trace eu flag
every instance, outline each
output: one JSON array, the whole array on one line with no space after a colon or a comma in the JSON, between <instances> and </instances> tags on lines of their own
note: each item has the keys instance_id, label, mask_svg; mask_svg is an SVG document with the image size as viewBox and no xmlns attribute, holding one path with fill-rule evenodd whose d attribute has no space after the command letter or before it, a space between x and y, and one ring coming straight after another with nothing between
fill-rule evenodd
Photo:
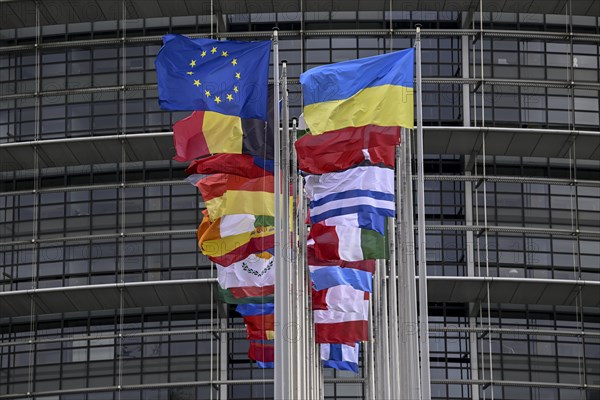
<instances>
[{"instance_id":1,"label":"eu flag","mask_svg":"<svg viewBox=\"0 0 600 400\"><path fill-rule=\"evenodd\" d=\"M222 41L210 39L191 39L182 35L168 34L163 37L163 45L158 54L155 61L158 83L159 103L161 108L168 111L191 110L213 111L223 114L256 119L267 120L268 71L271 41L256 42Z\"/></svg>"}]
</instances>

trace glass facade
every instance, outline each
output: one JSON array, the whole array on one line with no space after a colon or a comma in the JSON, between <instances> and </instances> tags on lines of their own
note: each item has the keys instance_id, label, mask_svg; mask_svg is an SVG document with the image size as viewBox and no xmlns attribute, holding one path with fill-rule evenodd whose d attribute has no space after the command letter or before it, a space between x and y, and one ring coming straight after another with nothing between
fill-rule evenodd
<instances>
[{"instance_id":1,"label":"glass facade","mask_svg":"<svg viewBox=\"0 0 600 400\"><path fill-rule=\"evenodd\" d=\"M600 238L600 12L591 15L505 12L485 0L483 13L460 10L420 11L416 9L389 12L389 4L378 10L338 11L292 9L267 13L231 8L234 12L199 10L198 15L179 15L161 0L165 16L133 18L126 1L114 18L83 18L64 22L0 26L0 150L33 147L33 168L20 168L17 162L0 158L0 301L0 343L0 399L34 398L48 400L255 398L273 397L273 371L256 369L248 360L243 320L214 300L203 304L127 307L128 286L120 290L121 307L92 307L84 311L60 311L65 291L83 288L101 304L104 286L194 280L215 277L209 261L197 250L195 237L202 201L195 188L182 181L185 165L173 161L138 157L135 149L120 145L121 161L89 165L84 162L89 147L81 147L80 162L74 162L62 139L83 140L99 148L107 137L168 132L187 112L166 112L159 110L154 63L164 32L207 35L230 39L267 39L273 26L280 28L280 59L288 61L290 116L301 115L300 73L318 65L384 53L414 45L414 24L423 24L423 123L430 128L470 127L506 129L523 135L506 140L539 143L534 153L521 152L518 143L487 142L484 129L467 153L428 153L424 162L427 235L427 268L430 276L515 278L514 286L537 278L572 286L572 302L560 306L546 301L491 303L483 296L478 302L438 302L429 304L432 393L433 399L527 399L588 400L600 398L600 312L596 303L583 298L576 281L600 289ZM325 370L324 397L334 399L365 398L367 371L362 367L360 375ZM34 289L50 292L46 313L31 299L21 306L18 295ZM597 150L577 148L576 139L589 136ZM33 7L32 12L43 22L48 9ZM425 142L445 133L442 129L426 133ZM0 11L18 7L11 1L0 4ZM552 153L544 154L545 140L552 140ZM516 149L499 155L494 146ZM591 158L578 157L585 149Z\"/></svg>"}]
</instances>

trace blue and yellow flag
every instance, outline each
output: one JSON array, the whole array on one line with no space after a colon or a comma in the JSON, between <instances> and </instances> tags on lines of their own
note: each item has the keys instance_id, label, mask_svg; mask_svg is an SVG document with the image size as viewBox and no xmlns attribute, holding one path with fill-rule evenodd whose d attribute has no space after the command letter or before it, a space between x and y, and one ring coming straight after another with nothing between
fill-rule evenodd
<instances>
[{"instance_id":1,"label":"blue and yellow flag","mask_svg":"<svg viewBox=\"0 0 600 400\"><path fill-rule=\"evenodd\" d=\"M168 34L163 37L164 43L155 60L158 81L159 103L161 108L168 111L191 110L212 111L227 115L267 120L268 72L271 41L255 42L221 41L210 39L191 39L182 35Z\"/></svg>"},{"instance_id":2,"label":"blue and yellow flag","mask_svg":"<svg viewBox=\"0 0 600 400\"><path fill-rule=\"evenodd\" d=\"M342 62L314 68L300 75L304 98L304 117L312 135L316 135L328 132L369 126L414 128L413 78L414 74L414 50L413 48L387 54Z\"/></svg>"}]
</instances>

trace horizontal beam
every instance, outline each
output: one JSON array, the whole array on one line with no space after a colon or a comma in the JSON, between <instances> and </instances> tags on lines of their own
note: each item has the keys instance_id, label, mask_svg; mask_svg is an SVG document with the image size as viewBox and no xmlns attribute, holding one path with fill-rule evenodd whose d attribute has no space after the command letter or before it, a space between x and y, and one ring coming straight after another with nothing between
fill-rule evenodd
<instances>
[{"instance_id":1,"label":"horizontal beam","mask_svg":"<svg viewBox=\"0 0 600 400\"><path fill-rule=\"evenodd\" d=\"M166 306L192 304L208 306L212 304L210 287L218 281L214 278L162 281L151 281L21 290L0 292L0 318L27 316L31 314L31 301L35 302L35 315L84 311L157 306ZM586 307L600 307L600 282L583 280L486 277L447 276L430 276L427 280L428 284L429 302L464 303L475 303L485 300L489 297L491 303L508 304L563 305L570 306L577 304Z\"/></svg>"},{"instance_id":2,"label":"horizontal beam","mask_svg":"<svg viewBox=\"0 0 600 400\"><path fill-rule=\"evenodd\" d=\"M546 235L578 237L600 237L600 231L591 231L575 229L545 228L541 228L510 226L501 226L465 225L455 225L446 224L442 225L427 225L425 230L448 231L466 231L508 233L540 235L544 236Z\"/></svg>"},{"instance_id":3,"label":"horizontal beam","mask_svg":"<svg viewBox=\"0 0 600 400\"><path fill-rule=\"evenodd\" d=\"M530 387L541 388L552 388L573 389L577 389L581 390L586 389L600 389L600 385L580 384L563 383L553 382L543 382L521 381L495 380L458 379L439 379L433 380L432 378L432 384L450 384L473 385L488 386L492 385L497 386Z\"/></svg>"},{"instance_id":4,"label":"horizontal beam","mask_svg":"<svg viewBox=\"0 0 600 400\"><path fill-rule=\"evenodd\" d=\"M258 385L273 384L273 379L264 379L254 378L252 379L222 380L192 381L184 382L172 382L145 384L114 386L94 387L70 389L57 390L28 393L0 395L0 400L19 399L28 397L54 396L72 394L78 394L100 392L111 391L116 392L132 390L139 390L157 388L197 387L199 386L220 385ZM355 383L363 383L365 378L325 378L323 382L332 384Z\"/></svg>"},{"instance_id":5,"label":"horizontal beam","mask_svg":"<svg viewBox=\"0 0 600 400\"><path fill-rule=\"evenodd\" d=\"M546 184L570 186L600 187L600 181L560 178L546 178L522 176L460 175L450 175L426 174L424 178L428 181L472 182L493 182L514 183L537 184ZM35 190L24 190L4 192L0 192L0 196L12 196L36 193L57 193L92 190L107 189L134 188L143 188L151 186L169 186L190 185L186 180L165 180L163 181L127 182L111 184L82 185L53 187ZM416 175L413 175L412 180L417 179Z\"/></svg>"},{"instance_id":6,"label":"horizontal beam","mask_svg":"<svg viewBox=\"0 0 600 400\"><path fill-rule=\"evenodd\" d=\"M39 169L69 166L161 160L170 160L175 154L172 132L157 132L155 133L138 133L89 136L31 141L0 143L0 175L15 171L30 170L36 167L36 156L39 163ZM465 155L482 153L482 136L486 136L486 156L509 156L555 158L568 158L573 156L572 149L576 149L575 155L578 160L597 160L600 156L600 132L589 130L489 127L429 126L424 126L425 139L424 144L426 154L442 154ZM121 155L123 147L125 151L125 161Z\"/></svg>"},{"instance_id":7,"label":"horizontal beam","mask_svg":"<svg viewBox=\"0 0 600 400\"><path fill-rule=\"evenodd\" d=\"M507 334L505 335L550 336L579 337L585 337L600 338L600 332L594 331L570 330L539 329L521 328L517 327L509 328L492 328L474 327L436 326L430 323L429 328L429 332L456 333L469 333L473 332L478 333L490 333L500 335Z\"/></svg>"},{"instance_id":8,"label":"horizontal beam","mask_svg":"<svg viewBox=\"0 0 600 400\"><path fill-rule=\"evenodd\" d=\"M514 183L537 184L566 185L564 186L579 186L600 187L600 180L586 180L562 178L519 176L471 175L446 175L426 174L424 178L429 181L471 182L493 182ZM413 175L412 179L416 181L416 176Z\"/></svg>"},{"instance_id":9,"label":"horizontal beam","mask_svg":"<svg viewBox=\"0 0 600 400\"><path fill-rule=\"evenodd\" d=\"M487 230L488 232L507 233L526 234L546 236L593 237L600 237L600 231L575 230L554 228L538 228L510 226L501 226L465 225L454 225L446 224L444 225L427 225L425 230L442 231L453 231L460 232L471 231L482 232ZM111 239L159 236L183 236L188 237L197 235L197 229L188 229L184 230L141 231L115 233L111 234L83 235L23 240L0 242L0 247L26 245L54 243L78 241L85 241Z\"/></svg>"},{"instance_id":10,"label":"horizontal beam","mask_svg":"<svg viewBox=\"0 0 600 400\"><path fill-rule=\"evenodd\" d=\"M482 84L497 86L531 87L552 88L568 88L592 90L600 90L600 84L591 82L558 81L544 80L518 79L467 78L451 77L425 77L422 78L423 84L455 84L459 85L468 84L474 85L478 87ZM48 91L7 94L0 96L0 101L45 97L64 96L82 94L90 94L112 92L150 90L155 90L158 88L157 84L146 84L142 85L137 85L115 86L90 88L70 89ZM299 84L299 79L288 79L288 83L293 84Z\"/></svg>"},{"instance_id":11,"label":"horizontal beam","mask_svg":"<svg viewBox=\"0 0 600 400\"><path fill-rule=\"evenodd\" d=\"M84 185L64 186L55 187L33 190L23 190L7 192L0 192L0 196L11 196L38 193L57 193L81 191L107 189L134 188L140 188L160 186L171 186L190 185L189 181L181 180L148 181L140 182L127 182L111 184ZM199 208L203 208L202 204Z\"/></svg>"},{"instance_id":12,"label":"horizontal beam","mask_svg":"<svg viewBox=\"0 0 600 400\"><path fill-rule=\"evenodd\" d=\"M168 330L138 332L129 332L116 334L112 333L100 333L92 335L78 335L55 337L41 338L29 340L17 341L8 341L0 342L0 347L17 346L35 344L68 342L84 340L114 339L123 338L143 337L162 336L195 335L221 333L228 334L243 333L247 332L246 328L211 328L207 329Z\"/></svg>"},{"instance_id":13,"label":"horizontal beam","mask_svg":"<svg viewBox=\"0 0 600 400\"><path fill-rule=\"evenodd\" d=\"M428 276L427 280L428 286L428 302L433 303L475 303L487 301L492 304L518 304L562 306L600 307L600 281L595 281L575 279L556 279L520 278L473 276Z\"/></svg>"},{"instance_id":14,"label":"horizontal beam","mask_svg":"<svg viewBox=\"0 0 600 400\"><path fill-rule=\"evenodd\" d=\"M600 35L590 33L534 31L500 30L487 29L483 31L483 37L504 37L549 40L566 40L600 42ZM162 36L158 35L126 37L121 38L80 40L40 43L37 48L42 49L50 49L80 47L88 47L144 43L151 43L162 44ZM386 37L390 35L390 29L340 29L336 30L308 30L303 32L295 30L280 30L278 35L284 37L317 36L379 36ZM453 30L443 29L422 29L420 33L424 36L439 36L443 37L450 36L477 36L482 33L476 29L457 29ZM251 32L219 32L213 33L213 37L219 39L225 39L251 37L256 38L268 38L272 37L272 31L253 31ZM23 45L5 46L0 47L0 53L10 53L35 50L36 44L21 44ZM415 37L415 30L407 29L395 29L391 31L395 36ZM193 38L209 38L212 34L207 33L203 34L192 34L186 35Z\"/></svg>"},{"instance_id":15,"label":"horizontal beam","mask_svg":"<svg viewBox=\"0 0 600 400\"><path fill-rule=\"evenodd\" d=\"M163 336L192 335L197 335L217 333L230 334L243 333L247 332L245 328L211 328L207 329L158 330L157 331L135 332L128 331L122 334L108 333L99 333L91 335L78 335L54 337L44 337L31 340L13 341L8 341L0 342L0 347L20 346L33 344L54 343L68 342L86 340L112 339L123 338ZM488 333L500 335L540 336L581 337L600 338L600 332L593 331L571 330L540 329L522 328L517 327L509 328L497 328L442 326L438 326L430 324L429 332L452 333Z\"/></svg>"},{"instance_id":16,"label":"horizontal beam","mask_svg":"<svg viewBox=\"0 0 600 400\"><path fill-rule=\"evenodd\" d=\"M200 278L202 279L150 281L89 285L46 288L10 291L0 292L0 318L6 318L30 315L33 309L35 315L75 312L84 312L96 310L114 310L124 308L136 308L158 306L193 305L200 305L208 307L213 303L215 294L211 287L217 282L217 278Z\"/></svg>"},{"instance_id":17,"label":"horizontal beam","mask_svg":"<svg viewBox=\"0 0 600 400\"><path fill-rule=\"evenodd\" d=\"M273 379L239 379L237 380L216 380L202 381L172 382L145 384L114 386L93 387L34 392L29 394L24 393L0 395L0 400L18 399L28 397L56 396L61 395L90 393L111 391L116 392L132 390L138 390L160 388L193 387L215 385L260 385L273 384ZM489 385L500 386L547 388L576 389L582 390L587 389L600 389L600 385L586 384L576 384L552 382L541 382L497 380L457 379L432 379L431 384L451 384L470 385L489 386ZM334 384L353 383L363 383L365 378L325 378L324 383Z\"/></svg>"}]
</instances>

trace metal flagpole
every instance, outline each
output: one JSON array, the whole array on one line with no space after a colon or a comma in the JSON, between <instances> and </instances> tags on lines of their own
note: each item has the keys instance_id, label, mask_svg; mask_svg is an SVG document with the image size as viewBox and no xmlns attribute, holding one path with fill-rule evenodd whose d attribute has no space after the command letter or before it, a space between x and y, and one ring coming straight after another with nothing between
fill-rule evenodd
<instances>
[{"instance_id":1,"label":"metal flagpole","mask_svg":"<svg viewBox=\"0 0 600 400\"><path fill-rule=\"evenodd\" d=\"M295 330L290 317L294 312L294 302L291 295L293 288L291 277L291 266L292 262L290 248L290 204L289 200L290 190L290 140L287 80L287 61L283 60L281 71L282 121L282 143L281 150L282 194L281 198L282 206L281 224L282 228L282 240L280 244L283 262L280 269L282 279L278 282L284 287L282 307L283 313L281 332L284 349L284 370L287 386L285 390L286 398L297 398L295 392L297 385L292 374L292 366L295 366L295 359L298 355L295 348Z\"/></svg>"},{"instance_id":2,"label":"metal flagpole","mask_svg":"<svg viewBox=\"0 0 600 400\"><path fill-rule=\"evenodd\" d=\"M406 129L401 129L401 141L400 145L396 147L396 215L394 237L396 245L396 252L393 256L390 252L390 262L395 262L397 267L397 295L399 304L398 311L398 327L399 331L398 350L398 354L402 356L404 362L399 363L398 370L399 391L396 397L400 399L409 398L409 388L411 384L409 377L409 369L412 365L409 355L408 347L409 343L404 336L406 332L408 308L410 304L407 300L407 276L408 265L405 261L406 243L406 237L404 236L405 220L404 209L405 197L404 188L405 170L403 167L403 158L404 146L406 146Z\"/></svg>"},{"instance_id":3,"label":"metal flagpole","mask_svg":"<svg viewBox=\"0 0 600 400\"><path fill-rule=\"evenodd\" d=\"M398 318L398 303L397 280L397 266L399 269L399 264L397 265L396 249L397 245L395 224L397 219L401 217L397 212L396 218L389 218L388 234L390 239L389 269L388 292L389 327L388 332L389 337L390 363L390 369L394 376L400 369L399 339ZM396 399L400 399L400 379L390 379L390 397ZM396 179L400 180L400 175L396 173ZM398 193L396 193L396 202L399 201Z\"/></svg>"},{"instance_id":4,"label":"metal flagpole","mask_svg":"<svg viewBox=\"0 0 600 400\"><path fill-rule=\"evenodd\" d=\"M421 38L420 25L416 29L415 51L416 55L416 78L417 82L416 99L417 127L417 160L418 186L417 190L418 204L418 234L419 264L419 313L420 325L421 395L423 400L431 398L430 381L430 368L429 351L428 328L428 311L426 249L425 219L424 172L423 136L422 115L422 87L421 64Z\"/></svg>"},{"instance_id":5,"label":"metal flagpole","mask_svg":"<svg viewBox=\"0 0 600 400\"><path fill-rule=\"evenodd\" d=\"M366 399L372 399L376 398L375 379L375 360L374 339L373 322L374 324L373 300L371 297L371 303L369 309L369 317L368 324L369 334L368 341L363 349L363 357L365 368L364 366L367 381L366 386Z\"/></svg>"},{"instance_id":6,"label":"metal flagpole","mask_svg":"<svg viewBox=\"0 0 600 400\"><path fill-rule=\"evenodd\" d=\"M300 221L299 206L301 206L299 188L299 181L297 171L297 156L294 149L297 133L297 120L293 117L290 141L290 147L292 159L291 168L292 190L294 197L294 201L291 212L294 217L293 222L291 243L293 256L292 261L293 268L292 277L294 288L293 296L294 304L294 317L293 322L295 326L296 364L295 366L297 379L296 392L297 398L306 398L306 394L304 391L306 384L305 365L306 367L305 348L305 324L306 320L303 313L304 307L303 302L304 274L303 261L299 244Z\"/></svg>"},{"instance_id":7,"label":"metal flagpole","mask_svg":"<svg viewBox=\"0 0 600 400\"><path fill-rule=\"evenodd\" d=\"M381 344L382 380L383 398L387 399L391 398L390 387L390 383L391 379L390 372L389 329L388 318L388 299L387 270L385 260L376 260L377 270L377 277L380 281L380 292L376 295L379 302L380 315L379 324L380 322L379 337Z\"/></svg>"},{"instance_id":8,"label":"metal flagpole","mask_svg":"<svg viewBox=\"0 0 600 400\"><path fill-rule=\"evenodd\" d=\"M373 278L373 283L371 300L370 304L372 312L371 319L372 332L373 356L374 365L373 370L378 372L375 376L374 377L374 382L375 390L373 398L384 398L383 389L384 385L382 381L383 376L379 372L384 370L383 369L382 360L382 354L380 324L380 312L379 301L376 300L381 297L380 282L377 260L376 262L376 269Z\"/></svg>"},{"instance_id":9,"label":"metal flagpole","mask_svg":"<svg viewBox=\"0 0 600 400\"><path fill-rule=\"evenodd\" d=\"M274 385L274 395L275 399L287 399L286 392L288 386L286 381L285 354L285 350L283 334L284 320L287 311L285 301L286 288L283 283L284 268L281 244L282 244L281 191L281 148L279 102L280 95L279 78L278 29L274 27L273 34L273 68L274 90L274 120L273 124L274 140L274 208L275 240L274 259L276 267L275 270L275 319L274 323L275 329L275 341L274 348L275 352Z\"/></svg>"},{"instance_id":10,"label":"metal flagpole","mask_svg":"<svg viewBox=\"0 0 600 400\"><path fill-rule=\"evenodd\" d=\"M400 163L401 173L400 192L404 194L402 201L399 205L402 210L402 233L403 243L401 255L404 267L399 275L400 296L401 300L401 323L400 327L402 336L401 347L406 358L406 363L402 363L401 367L406 378L405 383L402 387L402 394L399 398L416 399L420 398L419 365L418 347L419 349L415 267L414 225L413 220L414 216L412 176L411 137L411 130L404 129L403 142L400 147L401 153ZM402 261L398 260L399 266Z\"/></svg>"}]
</instances>

